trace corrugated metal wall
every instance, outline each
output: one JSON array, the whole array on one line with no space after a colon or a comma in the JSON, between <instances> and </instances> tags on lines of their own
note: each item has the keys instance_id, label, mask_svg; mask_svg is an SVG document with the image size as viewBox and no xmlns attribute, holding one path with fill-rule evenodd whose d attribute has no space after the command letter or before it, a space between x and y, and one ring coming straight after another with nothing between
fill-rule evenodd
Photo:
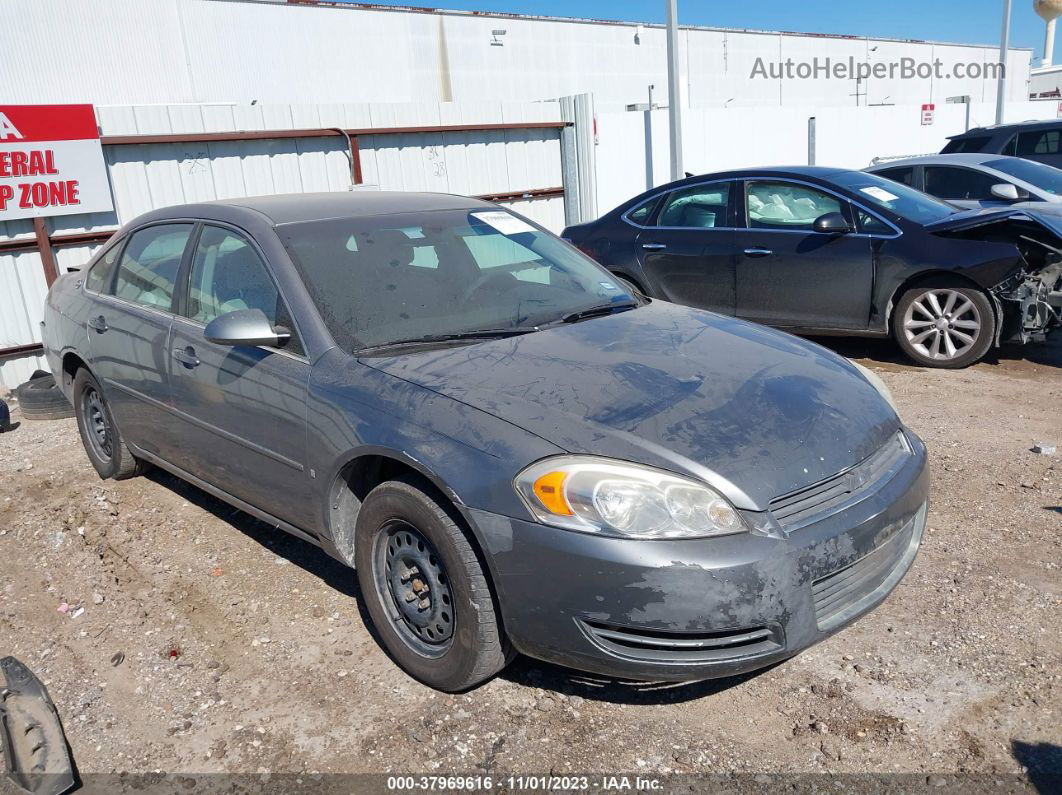
<instances>
[{"instance_id":1,"label":"corrugated metal wall","mask_svg":"<svg viewBox=\"0 0 1062 795\"><path fill-rule=\"evenodd\" d=\"M0 26L0 80L7 102L93 102L100 105L152 102L363 102L533 100L593 92L598 109L608 111L647 99L647 85L655 84L662 98L666 87L665 31L659 26L495 15L232 0L79 0L75 2L4 0L5 17L18 23ZM827 58L888 64L906 56L927 64L939 58L948 74L956 63L990 63L998 57L996 45L956 45L883 39L684 27L680 37L685 58L686 92L691 107L807 104L810 100L821 106L856 105L854 80L819 77L793 80L750 78L757 57L771 63ZM968 94L981 101L994 97L995 80L972 79L900 78L871 78L860 85L867 103L943 103L947 96ZM1032 52L1015 49L1008 60L1008 100L1025 99Z\"/></svg>"},{"instance_id":2,"label":"corrugated metal wall","mask_svg":"<svg viewBox=\"0 0 1062 795\"><path fill-rule=\"evenodd\" d=\"M113 229L146 211L171 204L264 194L347 190L350 184L350 165L345 138L333 137L222 142L118 145L104 147L116 212L58 217L47 221L52 234ZM359 136L364 181L386 190L435 191L468 195L499 194L562 186L559 131L555 129L512 130L373 135ZM399 105L351 104L319 106L303 105L168 105L99 107L97 113L102 135L155 134L342 127L353 128L560 121L558 103L446 103ZM35 251L0 254L0 348L41 341L39 325L46 286L39 253ZM564 225L564 197L506 202L507 206L558 232ZM41 356L0 360L0 384L10 388L25 380L33 370L47 366ZM80 267L97 248L99 244L56 248L59 271ZM33 237L31 221L0 222L0 240Z\"/></svg>"}]
</instances>

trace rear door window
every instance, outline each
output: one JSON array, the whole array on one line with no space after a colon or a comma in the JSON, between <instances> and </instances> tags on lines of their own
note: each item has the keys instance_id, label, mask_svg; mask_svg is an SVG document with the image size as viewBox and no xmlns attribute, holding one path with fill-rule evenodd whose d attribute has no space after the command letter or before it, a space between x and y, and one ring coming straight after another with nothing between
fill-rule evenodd
<instances>
[{"instance_id":1,"label":"rear door window","mask_svg":"<svg viewBox=\"0 0 1062 795\"><path fill-rule=\"evenodd\" d=\"M193 228L189 223L155 225L135 232L122 253L118 269L114 295L133 303L166 311L171 310L175 284L185 248Z\"/></svg>"},{"instance_id":2,"label":"rear door window","mask_svg":"<svg viewBox=\"0 0 1062 795\"><path fill-rule=\"evenodd\" d=\"M659 199L659 195L644 202L626 213L626 218L631 222L640 225L646 226Z\"/></svg>"},{"instance_id":3,"label":"rear door window","mask_svg":"<svg viewBox=\"0 0 1062 795\"><path fill-rule=\"evenodd\" d=\"M884 177L913 187L914 171L914 167L901 167L881 170L872 172Z\"/></svg>"},{"instance_id":4,"label":"rear door window","mask_svg":"<svg viewBox=\"0 0 1062 795\"><path fill-rule=\"evenodd\" d=\"M924 172L925 192L940 198L960 200L992 200L991 187L1001 181L997 178L971 169L940 166L926 166Z\"/></svg>"},{"instance_id":5,"label":"rear door window","mask_svg":"<svg viewBox=\"0 0 1062 795\"><path fill-rule=\"evenodd\" d=\"M1056 129L1049 130L1033 131L1020 133L1017 137L1016 155L1021 156L1057 154L1059 151L1061 131Z\"/></svg>"},{"instance_id":6,"label":"rear door window","mask_svg":"<svg viewBox=\"0 0 1062 795\"><path fill-rule=\"evenodd\" d=\"M729 203L730 183L723 182L689 187L674 191L668 195L665 205L658 218L657 225L661 227L696 228L705 228L728 227L727 218Z\"/></svg>"}]
</instances>

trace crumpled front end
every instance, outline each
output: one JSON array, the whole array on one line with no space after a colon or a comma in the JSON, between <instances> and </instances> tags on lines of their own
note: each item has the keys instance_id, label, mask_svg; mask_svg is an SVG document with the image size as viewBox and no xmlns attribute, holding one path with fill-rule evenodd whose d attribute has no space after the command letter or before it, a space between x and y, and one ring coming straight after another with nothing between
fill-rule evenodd
<instances>
[{"instance_id":1,"label":"crumpled front end","mask_svg":"<svg viewBox=\"0 0 1062 795\"><path fill-rule=\"evenodd\" d=\"M1051 330L1062 327L1062 260L1057 253L1052 253L1053 263L1036 270L1022 269L989 291L1001 306L1002 320L999 337L999 341L1028 342L1043 341Z\"/></svg>"}]
</instances>

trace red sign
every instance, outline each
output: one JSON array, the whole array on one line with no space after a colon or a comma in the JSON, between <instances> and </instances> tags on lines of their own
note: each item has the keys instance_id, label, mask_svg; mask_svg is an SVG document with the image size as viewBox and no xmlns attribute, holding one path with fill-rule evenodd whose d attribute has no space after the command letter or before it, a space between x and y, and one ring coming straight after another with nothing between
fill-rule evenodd
<instances>
[{"instance_id":1,"label":"red sign","mask_svg":"<svg viewBox=\"0 0 1062 795\"><path fill-rule=\"evenodd\" d=\"M921 124L925 126L934 124L935 110L935 104L931 103L922 104L921 109Z\"/></svg>"},{"instance_id":2,"label":"red sign","mask_svg":"<svg viewBox=\"0 0 1062 795\"><path fill-rule=\"evenodd\" d=\"M0 221L31 217L77 214L111 210L113 206L93 106L77 105L0 106Z\"/></svg>"}]
</instances>

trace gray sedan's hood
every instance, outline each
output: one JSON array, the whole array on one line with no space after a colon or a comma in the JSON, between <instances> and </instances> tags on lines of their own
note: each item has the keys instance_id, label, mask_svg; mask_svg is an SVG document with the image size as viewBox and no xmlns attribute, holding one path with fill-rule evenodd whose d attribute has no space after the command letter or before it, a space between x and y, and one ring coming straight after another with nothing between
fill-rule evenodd
<instances>
[{"instance_id":1,"label":"gray sedan's hood","mask_svg":"<svg viewBox=\"0 0 1062 795\"><path fill-rule=\"evenodd\" d=\"M770 499L818 481L857 463L883 444L899 427L897 416L874 388L844 359L816 345L757 325L659 301L636 310L503 340L383 358L363 359L364 363L504 419L572 453L595 454L686 472L717 486L741 508L764 510Z\"/></svg>"}]
</instances>

